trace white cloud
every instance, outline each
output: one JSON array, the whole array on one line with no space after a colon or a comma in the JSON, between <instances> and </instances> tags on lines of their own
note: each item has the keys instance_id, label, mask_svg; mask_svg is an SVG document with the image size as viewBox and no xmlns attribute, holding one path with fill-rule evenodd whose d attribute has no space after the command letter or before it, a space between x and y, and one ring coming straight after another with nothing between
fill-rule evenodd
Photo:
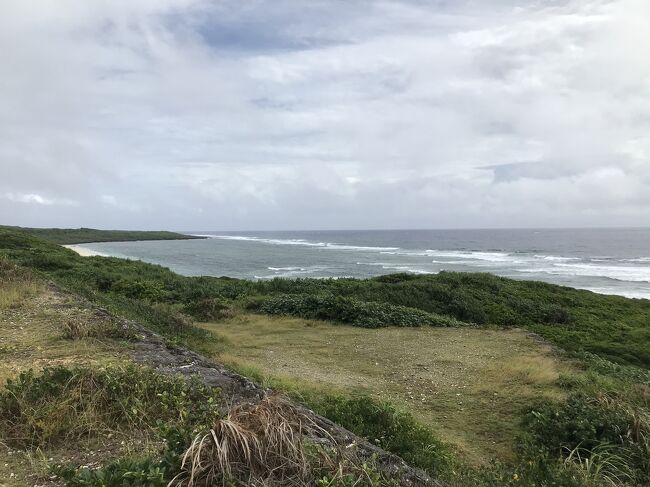
<instances>
[{"instance_id":1,"label":"white cloud","mask_svg":"<svg viewBox=\"0 0 650 487\"><path fill-rule=\"evenodd\" d=\"M76 206L77 202L67 199L52 199L44 197L38 194L28 193L30 194L8 192L3 195L3 198L13 203L42 205L49 206L53 205L66 206Z\"/></svg>"},{"instance_id":2,"label":"white cloud","mask_svg":"<svg viewBox=\"0 0 650 487\"><path fill-rule=\"evenodd\" d=\"M0 62L5 67L0 87L0 220L14 224L195 228L259 228L613 225L650 225L650 181L650 63L643 49L650 39L644 20L650 15L650 3L643 0L592 0L451 2L445 5L410 1L354 2L256 2L254 9L244 2L187 0L91 2L51 0L34 8L22 2L0 2ZM52 207L52 211L32 212L32 206Z\"/></svg>"}]
</instances>

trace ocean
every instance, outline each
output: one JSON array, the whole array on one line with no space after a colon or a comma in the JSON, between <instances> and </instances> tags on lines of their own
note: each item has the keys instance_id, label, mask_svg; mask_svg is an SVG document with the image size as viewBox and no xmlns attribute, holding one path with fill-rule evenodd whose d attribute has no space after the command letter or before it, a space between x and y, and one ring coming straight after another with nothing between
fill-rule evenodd
<instances>
[{"instance_id":1,"label":"ocean","mask_svg":"<svg viewBox=\"0 0 650 487\"><path fill-rule=\"evenodd\" d=\"M370 277L390 273L434 274L441 271L488 272L515 279L538 280L608 294L615 294L637 298L650 298L650 229L631 229L411 230L232 232L190 232L195 235L206 235L207 239L195 240L91 243L80 246L100 254L141 260L162 265L184 275L226 276L245 279Z\"/></svg>"}]
</instances>

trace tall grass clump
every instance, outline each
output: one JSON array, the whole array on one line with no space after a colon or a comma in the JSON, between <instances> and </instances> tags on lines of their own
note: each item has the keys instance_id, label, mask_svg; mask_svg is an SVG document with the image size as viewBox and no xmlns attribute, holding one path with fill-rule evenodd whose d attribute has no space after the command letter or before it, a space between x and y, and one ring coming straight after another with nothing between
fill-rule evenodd
<instances>
[{"instance_id":1,"label":"tall grass clump","mask_svg":"<svg viewBox=\"0 0 650 487\"><path fill-rule=\"evenodd\" d=\"M226 417L219 419L210 430L197 436L183 455L181 471L169 484L191 487L210 485L308 486L313 485L350 487L355 486L378 486L399 485L399 478L389 480L372 467L337 445L329 434L301 412L289 401L277 395L272 395L255 404L242 404L231 409ZM329 446L315 443L311 438L324 437L330 439Z\"/></svg>"},{"instance_id":2,"label":"tall grass clump","mask_svg":"<svg viewBox=\"0 0 650 487\"><path fill-rule=\"evenodd\" d=\"M18 266L8 259L0 257L0 310L5 309L13 309L22 306L26 300L35 295L43 289L43 285L37 280L29 270Z\"/></svg>"}]
</instances>

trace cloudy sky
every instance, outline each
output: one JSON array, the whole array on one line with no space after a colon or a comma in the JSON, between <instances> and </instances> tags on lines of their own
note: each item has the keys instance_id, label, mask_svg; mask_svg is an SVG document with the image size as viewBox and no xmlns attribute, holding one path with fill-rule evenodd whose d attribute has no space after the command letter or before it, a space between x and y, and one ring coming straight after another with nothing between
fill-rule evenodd
<instances>
[{"instance_id":1,"label":"cloudy sky","mask_svg":"<svg viewBox=\"0 0 650 487\"><path fill-rule=\"evenodd\" d=\"M88 226L104 228L161 228L187 230L504 227L650 225L650 2L646 0L223 0L42 0L37 2L0 0L0 223L33 226Z\"/></svg>"}]
</instances>

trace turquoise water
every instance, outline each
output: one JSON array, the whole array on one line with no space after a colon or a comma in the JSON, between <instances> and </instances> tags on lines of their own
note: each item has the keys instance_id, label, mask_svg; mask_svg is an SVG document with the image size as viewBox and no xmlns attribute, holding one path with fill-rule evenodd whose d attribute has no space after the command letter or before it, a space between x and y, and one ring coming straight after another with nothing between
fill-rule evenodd
<instances>
[{"instance_id":1,"label":"turquoise water","mask_svg":"<svg viewBox=\"0 0 650 487\"><path fill-rule=\"evenodd\" d=\"M650 229L541 229L537 230L412 230L364 231L249 232L190 232L210 236L205 240L94 243L81 246L106 255L130 258L163 265L183 275L227 276L248 279L292 278L367 277L396 272L431 274L444 270L455 271L488 272L511 278L539 280L610 294L650 298Z\"/></svg>"}]
</instances>

